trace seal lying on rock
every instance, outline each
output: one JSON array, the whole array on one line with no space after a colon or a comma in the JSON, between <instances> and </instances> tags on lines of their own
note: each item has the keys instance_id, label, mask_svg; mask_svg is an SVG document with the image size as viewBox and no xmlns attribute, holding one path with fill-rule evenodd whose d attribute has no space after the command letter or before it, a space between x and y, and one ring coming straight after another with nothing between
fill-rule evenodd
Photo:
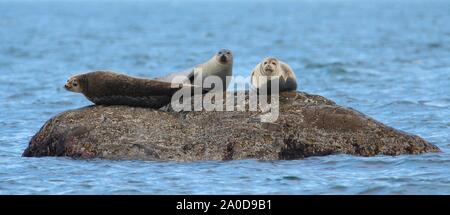
<instances>
[{"instance_id":1,"label":"seal lying on rock","mask_svg":"<svg viewBox=\"0 0 450 215\"><path fill-rule=\"evenodd\" d=\"M228 86L226 82L226 76L232 76L233 59L233 55L231 51L227 49L220 49L211 59L206 62L196 66L193 68L186 71L180 72L172 73L166 76L157 78L154 80L176 83L186 83L195 84L195 79L202 78L201 86L204 81L207 77L214 76L219 77L222 82L222 88L224 92Z\"/></svg>"},{"instance_id":2,"label":"seal lying on rock","mask_svg":"<svg viewBox=\"0 0 450 215\"><path fill-rule=\"evenodd\" d=\"M169 103L173 94L178 90L182 88L183 84L174 85L170 83L154 80L133 77L109 71L95 71L92 72L76 75L69 78L64 87L68 90L74 92L81 93L86 96L89 100L98 105L123 105L144 107L159 108Z\"/></svg>"},{"instance_id":3,"label":"seal lying on rock","mask_svg":"<svg viewBox=\"0 0 450 215\"><path fill-rule=\"evenodd\" d=\"M275 58L271 57L267 57L254 68L251 75L251 83L254 88L259 89L265 85L270 89L270 82L278 78L279 82L279 91L295 91L297 88L297 80L295 74L289 65Z\"/></svg>"}]
</instances>

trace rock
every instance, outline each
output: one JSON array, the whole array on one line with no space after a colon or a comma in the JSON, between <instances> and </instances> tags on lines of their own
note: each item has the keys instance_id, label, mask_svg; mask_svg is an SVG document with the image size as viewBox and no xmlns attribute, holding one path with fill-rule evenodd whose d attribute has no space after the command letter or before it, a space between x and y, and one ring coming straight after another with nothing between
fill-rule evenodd
<instances>
[{"instance_id":1,"label":"rock","mask_svg":"<svg viewBox=\"0 0 450 215\"><path fill-rule=\"evenodd\" d=\"M261 112L219 111L200 111L178 112L123 106L91 106L64 112L50 119L31 140L22 156L67 156L77 158L167 160L183 161L208 160L265 159L263 160L297 159L313 156L319 156L344 153L363 156L413 154L429 152L439 152L439 148L417 136L400 131L385 125L352 109L342 107L323 97L300 92L285 92L280 95L280 115L276 122L260 122Z\"/></svg>"}]
</instances>

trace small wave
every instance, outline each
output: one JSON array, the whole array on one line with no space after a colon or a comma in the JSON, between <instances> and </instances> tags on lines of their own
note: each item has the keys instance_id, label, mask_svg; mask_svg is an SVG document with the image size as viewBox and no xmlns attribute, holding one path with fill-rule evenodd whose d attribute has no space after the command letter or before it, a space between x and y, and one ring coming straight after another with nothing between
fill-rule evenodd
<instances>
[{"instance_id":1,"label":"small wave","mask_svg":"<svg viewBox=\"0 0 450 215\"><path fill-rule=\"evenodd\" d=\"M400 183L409 182L411 179L408 177L400 177L392 176L390 177L385 177L373 178L373 180L381 181L389 183Z\"/></svg>"},{"instance_id":2,"label":"small wave","mask_svg":"<svg viewBox=\"0 0 450 215\"><path fill-rule=\"evenodd\" d=\"M427 107L442 108L446 108L450 106L450 101L448 100L435 100L431 101L423 100L416 101L406 100L399 100L391 102L378 106L378 108L383 108L395 106L416 106Z\"/></svg>"},{"instance_id":3,"label":"small wave","mask_svg":"<svg viewBox=\"0 0 450 215\"><path fill-rule=\"evenodd\" d=\"M393 59L393 62L396 62L404 64L421 64L424 62L420 59L408 59L400 57L397 57Z\"/></svg>"},{"instance_id":4,"label":"small wave","mask_svg":"<svg viewBox=\"0 0 450 215\"><path fill-rule=\"evenodd\" d=\"M450 106L450 100L446 99L442 100L426 101L419 101L419 103L424 105L432 107L445 108Z\"/></svg>"},{"instance_id":5,"label":"small wave","mask_svg":"<svg viewBox=\"0 0 450 215\"><path fill-rule=\"evenodd\" d=\"M216 35L212 32L206 32L205 34L204 32L204 37L207 38L214 38L215 36Z\"/></svg>"},{"instance_id":6,"label":"small wave","mask_svg":"<svg viewBox=\"0 0 450 215\"><path fill-rule=\"evenodd\" d=\"M343 67L344 65L343 63L339 62L333 62L331 63L307 63L305 66L306 69L318 69L322 68L337 67Z\"/></svg>"},{"instance_id":7,"label":"small wave","mask_svg":"<svg viewBox=\"0 0 450 215\"><path fill-rule=\"evenodd\" d=\"M112 191L112 194L142 194L142 191L135 189L122 189L118 190Z\"/></svg>"},{"instance_id":8,"label":"small wave","mask_svg":"<svg viewBox=\"0 0 450 215\"><path fill-rule=\"evenodd\" d=\"M128 27L127 30L131 32L140 33L141 33L145 30L140 26L136 25L132 25Z\"/></svg>"},{"instance_id":9,"label":"small wave","mask_svg":"<svg viewBox=\"0 0 450 215\"><path fill-rule=\"evenodd\" d=\"M59 106L64 106L76 104L70 101L50 101L52 102L47 102L47 104Z\"/></svg>"},{"instance_id":10,"label":"small wave","mask_svg":"<svg viewBox=\"0 0 450 215\"><path fill-rule=\"evenodd\" d=\"M301 179L299 177L295 176L285 176L281 179L285 180L294 181L300 181Z\"/></svg>"},{"instance_id":11,"label":"small wave","mask_svg":"<svg viewBox=\"0 0 450 215\"><path fill-rule=\"evenodd\" d=\"M343 185L335 185L333 186L329 189L340 192L344 191L348 189L348 187Z\"/></svg>"},{"instance_id":12,"label":"small wave","mask_svg":"<svg viewBox=\"0 0 450 215\"><path fill-rule=\"evenodd\" d=\"M136 53L128 55L127 55L122 58L127 60L131 59L135 60L150 61L151 59L151 58L148 54L144 53Z\"/></svg>"},{"instance_id":13,"label":"small wave","mask_svg":"<svg viewBox=\"0 0 450 215\"><path fill-rule=\"evenodd\" d=\"M374 166L385 165L390 165L394 164L397 165L403 163L403 161L401 160L394 160L396 161L390 160L382 160L376 159L378 160L367 160L363 161L363 164L366 165Z\"/></svg>"},{"instance_id":14,"label":"small wave","mask_svg":"<svg viewBox=\"0 0 450 215\"><path fill-rule=\"evenodd\" d=\"M347 78L353 78L355 74L356 75L364 75L364 81L367 77L368 76L376 76L381 75L381 72L377 70L373 69L365 68L356 68L352 67L346 68L342 67L338 67L334 68L334 67L330 69L326 71L328 71L335 74L352 75Z\"/></svg>"},{"instance_id":15,"label":"small wave","mask_svg":"<svg viewBox=\"0 0 450 215\"><path fill-rule=\"evenodd\" d=\"M251 177L247 176L239 176L238 179L251 179Z\"/></svg>"},{"instance_id":16,"label":"small wave","mask_svg":"<svg viewBox=\"0 0 450 215\"><path fill-rule=\"evenodd\" d=\"M16 93L6 97L7 100L13 100L29 97L33 96L36 94L29 92L22 92L20 93Z\"/></svg>"},{"instance_id":17,"label":"small wave","mask_svg":"<svg viewBox=\"0 0 450 215\"><path fill-rule=\"evenodd\" d=\"M11 68L13 64L10 62L0 62L0 68L7 68L9 71L10 69Z\"/></svg>"},{"instance_id":18,"label":"small wave","mask_svg":"<svg viewBox=\"0 0 450 215\"><path fill-rule=\"evenodd\" d=\"M272 43L279 45L283 45L285 43L283 39L277 39Z\"/></svg>"},{"instance_id":19,"label":"small wave","mask_svg":"<svg viewBox=\"0 0 450 215\"><path fill-rule=\"evenodd\" d=\"M364 80L365 79L369 76L379 76L383 73L379 71L378 70L369 68L361 67L357 67L345 66L344 64L340 63L333 63L329 64L308 64L304 67L307 69L320 69L324 70L332 75L336 75L345 77L346 79L353 80L355 77L355 75L360 76L364 76Z\"/></svg>"},{"instance_id":20,"label":"small wave","mask_svg":"<svg viewBox=\"0 0 450 215\"><path fill-rule=\"evenodd\" d=\"M6 56L12 56L18 58L26 58L30 57L30 53L19 48L13 47L8 47L4 52Z\"/></svg>"},{"instance_id":21,"label":"small wave","mask_svg":"<svg viewBox=\"0 0 450 215\"><path fill-rule=\"evenodd\" d=\"M358 195L367 195L378 194L382 192L385 188L385 187L378 186L376 187L369 188L365 190L359 192Z\"/></svg>"},{"instance_id":22,"label":"small wave","mask_svg":"<svg viewBox=\"0 0 450 215\"><path fill-rule=\"evenodd\" d=\"M416 105L420 105L416 102L407 100L399 100L391 102L378 106L378 108L382 108L394 106L405 106Z\"/></svg>"},{"instance_id":23,"label":"small wave","mask_svg":"<svg viewBox=\"0 0 450 215\"><path fill-rule=\"evenodd\" d=\"M342 67L330 67L332 68L327 68L326 71L331 73L334 74L346 74L350 72L350 71Z\"/></svg>"},{"instance_id":24,"label":"small wave","mask_svg":"<svg viewBox=\"0 0 450 215\"><path fill-rule=\"evenodd\" d=\"M437 49L443 47L443 44L442 43L435 42L427 44L427 47L430 49Z\"/></svg>"}]
</instances>

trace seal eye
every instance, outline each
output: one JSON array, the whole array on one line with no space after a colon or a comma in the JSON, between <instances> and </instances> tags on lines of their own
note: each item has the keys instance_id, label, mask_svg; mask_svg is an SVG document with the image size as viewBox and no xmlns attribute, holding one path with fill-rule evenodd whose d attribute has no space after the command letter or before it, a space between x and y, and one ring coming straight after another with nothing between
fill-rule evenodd
<instances>
[{"instance_id":1,"label":"seal eye","mask_svg":"<svg viewBox=\"0 0 450 215\"><path fill-rule=\"evenodd\" d=\"M221 51L217 53L220 55L223 53Z\"/></svg>"},{"instance_id":2,"label":"seal eye","mask_svg":"<svg viewBox=\"0 0 450 215\"><path fill-rule=\"evenodd\" d=\"M274 65L276 65L276 63L274 62L271 63Z\"/></svg>"},{"instance_id":3,"label":"seal eye","mask_svg":"<svg viewBox=\"0 0 450 215\"><path fill-rule=\"evenodd\" d=\"M264 65L267 65L267 62L264 62Z\"/></svg>"},{"instance_id":4,"label":"seal eye","mask_svg":"<svg viewBox=\"0 0 450 215\"><path fill-rule=\"evenodd\" d=\"M73 80L72 83L73 86L76 87L77 87L78 84L76 80Z\"/></svg>"},{"instance_id":5,"label":"seal eye","mask_svg":"<svg viewBox=\"0 0 450 215\"><path fill-rule=\"evenodd\" d=\"M229 51L225 54L229 54L227 55L231 54Z\"/></svg>"}]
</instances>

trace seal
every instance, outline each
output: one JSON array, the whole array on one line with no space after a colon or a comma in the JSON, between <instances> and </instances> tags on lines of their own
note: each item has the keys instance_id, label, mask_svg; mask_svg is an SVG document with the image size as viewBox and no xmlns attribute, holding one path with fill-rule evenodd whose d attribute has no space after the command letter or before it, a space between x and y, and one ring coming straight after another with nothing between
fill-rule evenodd
<instances>
[{"instance_id":1,"label":"seal","mask_svg":"<svg viewBox=\"0 0 450 215\"><path fill-rule=\"evenodd\" d=\"M279 91L295 91L297 88L297 80L295 74L292 69L289 65L273 57L266 57L265 59L256 65L251 74L251 83L254 88L258 89L265 85L269 85L271 83L267 83L268 80L273 80L277 78L279 79ZM266 82L257 81L262 76L267 76Z\"/></svg>"},{"instance_id":2,"label":"seal","mask_svg":"<svg viewBox=\"0 0 450 215\"><path fill-rule=\"evenodd\" d=\"M170 103L172 95L183 87L183 84L176 84L154 80L134 77L110 71L95 71L76 75L69 78L64 86L65 89L74 92L81 93L89 100L98 105L124 105L141 107L160 108Z\"/></svg>"},{"instance_id":3,"label":"seal","mask_svg":"<svg viewBox=\"0 0 450 215\"><path fill-rule=\"evenodd\" d=\"M155 80L168 82L175 83L185 83L194 84L196 83L195 79L202 78L201 86L202 84L202 87L206 78L211 76L215 76L219 77L222 83L222 90L226 91L229 83L226 83L226 76L232 76L233 59L233 55L231 51L227 49L221 49L211 58L206 62L198 65L191 69L185 70L186 71L172 73L166 76L157 78ZM208 89L204 89L203 91L206 92L214 88L214 86Z\"/></svg>"}]
</instances>

